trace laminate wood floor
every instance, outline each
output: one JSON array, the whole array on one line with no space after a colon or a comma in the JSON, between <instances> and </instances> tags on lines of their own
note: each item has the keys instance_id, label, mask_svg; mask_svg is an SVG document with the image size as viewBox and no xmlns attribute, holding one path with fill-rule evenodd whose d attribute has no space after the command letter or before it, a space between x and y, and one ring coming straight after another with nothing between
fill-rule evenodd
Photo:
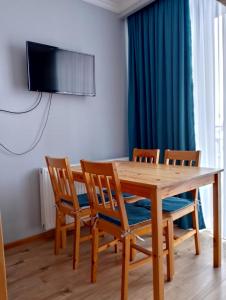
<instances>
[{"instance_id":1,"label":"laminate wood floor","mask_svg":"<svg viewBox=\"0 0 226 300\"><path fill-rule=\"evenodd\" d=\"M53 256L53 241L38 241L6 251L6 257L9 300L88 300L115 300L120 299L121 267L121 252L118 254L113 253L113 249L109 249L99 255L99 263L97 284L90 284L90 245L88 241L81 245L81 258L79 269L75 271L72 270L72 237L70 236L68 240L68 244L67 249L57 256ZM212 240L208 232L201 232L201 256L194 256L194 244L193 239L188 240L179 246L175 252L175 278L171 283L165 282L165 296L166 300L226 300L226 243L223 244L223 263L221 268L215 270L212 266ZM152 267L146 265L129 273L129 300L148 300L152 299ZM151 242L148 238L146 243Z\"/></svg>"}]
</instances>

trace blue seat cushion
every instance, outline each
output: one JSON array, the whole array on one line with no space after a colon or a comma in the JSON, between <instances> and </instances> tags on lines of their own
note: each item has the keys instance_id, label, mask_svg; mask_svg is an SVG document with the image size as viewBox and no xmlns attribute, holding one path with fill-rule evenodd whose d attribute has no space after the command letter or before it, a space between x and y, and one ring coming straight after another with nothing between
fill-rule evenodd
<instances>
[{"instance_id":1,"label":"blue seat cushion","mask_svg":"<svg viewBox=\"0 0 226 300\"><path fill-rule=\"evenodd\" d=\"M176 197L170 197L163 200L163 211L166 212L175 212L184 208L191 205L193 202L192 200Z\"/></svg>"},{"instance_id":2,"label":"blue seat cushion","mask_svg":"<svg viewBox=\"0 0 226 300\"><path fill-rule=\"evenodd\" d=\"M84 207L89 206L89 201L87 193L82 194L78 195L78 199L80 207Z\"/></svg>"},{"instance_id":3,"label":"blue seat cushion","mask_svg":"<svg viewBox=\"0 0 226 300\"><path fill-rule=\"evenodd\" d=\"M83 194L77 195L80 207L81 208L88 207L90 206L87 193L85 193ZM62 199L61 201L66 204L72 206L72 202L68 200ZM105 201L108 202L109 200L107 196L105 196ZM101 199L101 198L99 194L97 194L99 202Z\"/></svg>"},{"instance_id":4,"label":"blue seat cushion","mask_svg":"<svg viewBox=\"0 0 226 300\"><path fill-rule=\"evenodd\" d=\"M135 197L135 195L130 193L123 192L122 194L123 198L131 198Z\"/></svg>"},{"instance_id":5,"label":"blue seat cushion","mask_svg":"<svg viewBox=\"0 0 226 300\"><path fill-rule=\"evenodd\" d=\"M89 202L87 193L82 194L78 195L77 195L80 207L81 208L85 207L89 207ZM72 202L64 199L61 200L61 201L66 204L69 205L73 206L72 205Z\"/></svg>"},{"instance_id":6,"label":"blue seat cushion","mask_svg":"<svg viewBox=\"0 0 226 300\"><path fill-rule=\"evenodd\" d=\"M164 212L168 212L169 213L171 212L175 212L184 208L192 204L193 202L190 200L182 198L176 197L171 197L164 199L162 202L162 208ZM147 199L144 199L140 200L133 204L136 206L145 208L149 210L151 209L151 201Z\"/></svg>"},{"instance_id":7,"label":"blue seat cushion","mask_svg":"<svg viewBox=\"0 0 226 300\"><path fill-rule=\"evenodd\" d=\"M126 211L128 219L128 223L131 227L131 225L135 225L146 221L151 220L151 218L150 211L142 207L139 207L132 204L125 204ZM103 214L99 214L99 218L103 219L114 224L118 226L120 226L120 220Z\"/></svg>"},{"instance_id":8,"label":"blue seat cushion","mask_svg":"<svg viewBox=\"0 0 226 300\"><path fill-rule=\"evenodd\" d=\"M136 201L134 204L134 206L141 207L145 208L150 210L151 208L151 200L147 199L141 199L143 200Z\"/></svg>"},{"instance_id":9,"label":"blue seat cushion","mask_svg":"<svg viewBox=\"0 0 226 300\"><path fill-rule=\"evenodd\" d=\"M136 195L129 193L123 192L122 194L123 198L132 198ZM115 194L115 191L113 190L111 190L112 195L114 198ZM106 195L107 191L107 190L105 189L103 190Z\"/></svg>"}]
</instances>

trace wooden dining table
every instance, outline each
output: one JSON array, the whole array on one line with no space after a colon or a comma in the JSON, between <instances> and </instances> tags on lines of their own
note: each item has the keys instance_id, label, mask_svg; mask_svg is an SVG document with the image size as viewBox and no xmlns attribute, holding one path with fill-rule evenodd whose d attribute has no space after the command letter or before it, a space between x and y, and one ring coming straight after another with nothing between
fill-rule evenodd
<instances>
[{"instance_id":1,"label":"wooden dining table","mask_svg":"<svg viewBox=\"0 0 226 300\"><path fill-rule=\"evenodd\" d=\"M193 190L206 185L213 184L213 266L217 268L221 266L221 249L222 245L221 236L221 194L220 190L221 180L220 180L222 169L205 168L184 166L156 165L144 163L124 161L115 161L121 185L122 192L126 192L141 196L152 200L152 241L153 263L153 294L154 300L160 300L164 299L164 285L163 262L163 247L162 218L162 199L180 194L181 193ZM84 182L82 172L80 167L72 167L73 176L75 181Z\"/></svg>"}]
</instances>

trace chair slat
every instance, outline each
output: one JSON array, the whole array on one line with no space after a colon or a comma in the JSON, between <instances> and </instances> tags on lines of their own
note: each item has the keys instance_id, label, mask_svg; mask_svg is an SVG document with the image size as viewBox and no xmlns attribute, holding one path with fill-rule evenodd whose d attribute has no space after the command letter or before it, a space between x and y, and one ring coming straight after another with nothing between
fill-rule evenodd
<instances>
[{"instance_id":1,"label":"chair slat","mask_svg":"<svg viewBox=\"0 0 226 300\"><path fill-rule=\"evenodd\" d=\"M100 205L105 205L103 204L104 202L104 196L103 199L101 195L100 197L102 198L98 199L96 188L95 178L97 178L97 175L96 174L92 174L90 177L91 181L90 184L91 182L91 187L92 193L94 197L94 199L92 199L93 205L93 206L97 208Z\"/></svg>"},{"instance_id":2,"label":"chair slat","mask_svg":"<svg viewBox=\"0 0 226 300\"><path fill-rule=\"evenodd\" d=\"M99 190L99 194L101 199L104 206L105 207L106 207L106 203L105 198L103 191L103 189L101 181L100 175L98 175L96 176L97 180L97 185Z\"/></svg>"},{"instance_id":3,"label":"chair slat","mask_svg":"<svg viewBox=\"0 0 226 300\"><path fill-rule=\"evenodd\" d=\"M115 207L112 195L112 193L110 185L109 178L107 177L105 177L106 186L109 200L111 208L113 209L111 210L115 210Z\"/></svg>"},{"instance_id":4,"label":"chair slat","mask_svg":"<svg viewBox=\"0 0 226 300\"><path fill-rule=\"evenodd\" d=\"M186 161L182 160L180 162L181 167L182 166L184 166L184 162Z\"/></svg>"}]
</instances>

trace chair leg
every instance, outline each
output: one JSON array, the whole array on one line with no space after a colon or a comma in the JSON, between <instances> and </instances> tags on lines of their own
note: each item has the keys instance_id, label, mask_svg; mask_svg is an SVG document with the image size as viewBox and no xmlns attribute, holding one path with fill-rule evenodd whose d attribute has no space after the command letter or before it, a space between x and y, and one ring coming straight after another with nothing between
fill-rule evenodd
<instances>
[{"instance_id":1,"label":"chair leg","mask_svg":"<svg viewBox=\"0 0 226 300\"><path fill-rule=\"evenodd\" d=\"M66 229L62 229L61 232L61 247L62 249L66 249L67 235L67 230Z\"/></svg>"},{"instance_id":2,"label":"chair leg","mask_svg":"<svg viewBox=\"0 0 226 300\"><path fill-rule=\"evenodd\" d=\"M89 226L89 232L92 236L92 221L90 219Z\"/></svg>"},{"instance_id":3,"label":"chair leg","mask_svg":"<svg viewBox=\"0 0 226 300\"><path fill-rule=\"evenodd\" d=\"M174 273L174 247L173 242L174 244L173 226L173 222L172 220L168 220L167 223L167 227L165 231L166 241L166 246L168 250L168 253L166 257L167 263L167 281L171 281L173 279Z\"/></svg>"},{"instance_id":4,"label":"chair leg","mask_svg":"<svg viewBox=\"0 0 226 300\"><path fill-rule=\"evenodd\" d=\"M98 260L98 256L99 238L99 232L98 228L94 227L92 230L92 246L91 263L91 283L95 283L96 281L96 277Z\"/></svg>"},{"instance_id":5,"label":"chair leg","mask_svg":"<svg viewBox=\"0 0 226 300\"><path fill-rule=\"evenodd\" d=\"M119 243L117 243L114 247L115 253L119 253ZM116 239L116 237L113 238Z\"/></svg>"},{"instance_id":6,"label":"chair leg","mask_svg":"<svg viewBox=\"0 0 226 300\"><path fill-rule=\"evenodd\" d=\"M65 216L61 216L60 220L61 224L61 247L62 249L66 249L67 235L67 231L64 227L66 224L66 220Z\"/></svg>"},{"instance_id":7,"label":"chair leg","mask_svg":"<svg viewBox=\"0 0 226 300\"><path fill-rule=\"evenodd\" d=\"M128 298L128 274L129 270L130 252L130 241L131 237L130 236L126 236L123 241L123 250L122 269L122 273L121 292L121 300L127 300Z\"/></svg>"},{"instance_id":8,"label":"chair leg","mask_svg":"<svg viewBox=\"0 0 226 300\"><path fill-rule=\"evenodd\" d=\"M59 254L59 250L61 243L61 217L59 212L57 208L56 211L56 219L55 236L55 251L54 249L55 255L58 255Z\"/></svg>"},{"instance_id":9,"label":"chair leg","mask_svg":"<svg viewBox=\"0 0 226 300\"><path fill-rule=\"evenodd\" d=\"M195 243L196 255L199 255L200 253L200 247L199 230L199 225L198 216L197 203L195 209L192 213L192 217L193 227L194 230L195 228L196 232L194 236Z\"/></svg>"},{"instance_id":10,"label":"chair leg","mask_svg":"<svg viewBox=\"0 0 226 300\"><path fill-rule=\"evenodd\" d=\"M135 259L136 253L136 249L135 249L131 247L130 248L130 261L133 261ZM136 244L136 237L133 236L131 239L131 243Z\"/></svg>"},{"instance_id":11,"label":"chair leg","mask_svg":"<svg viewBox=\"0 0 226 300\"><path fill-rule=\"evenodd\" d=\"M74 270L78 267L79 259L80 241L80 219L78 218L75 219L75 224L74 239L73 256L73 268Z\"/></svg>"}]
</instances>

